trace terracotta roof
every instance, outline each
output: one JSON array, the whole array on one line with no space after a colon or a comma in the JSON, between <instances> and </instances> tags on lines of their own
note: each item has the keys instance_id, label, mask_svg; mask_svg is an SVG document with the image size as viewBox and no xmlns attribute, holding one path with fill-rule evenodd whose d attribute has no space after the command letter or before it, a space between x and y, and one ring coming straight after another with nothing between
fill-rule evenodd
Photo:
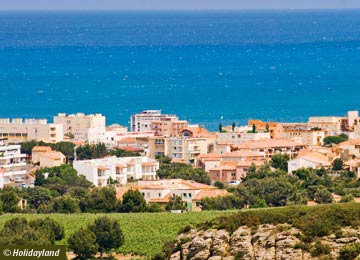
<instances>
[{"instance_id":1,"label":"terracotta roof","mask_svg":"<svg viewBox=\"0 0 360 260\"><path fill-rule=\"evenodd\" d=\"M197 194L196 195L193 200L198 201L204 198L209 197L207 198L212 198L216 197L229 195L230 193L225 190L217 189L214 189L210 190L203 190L201 191Z\"/></svg>"},{"instance_id":2,"label":"terracotta roof","mask_svg":"<svg viewBox=\"0 0 360 260\"><path fill-rule=\"evenodd\" d=\"M118 143L135 143L136 141L136 139L129 137L125 137L127 138L124 138L118 141Z\"/></svg>"},{"instance_id":3,"label":"terracotta roof","mask_svg":"<svg viewBox=\"0 0 360 260\"><path fill-rule=\"evenodd\" d=\"M157 165L157 163L151 162L144 162L143 161L142 166L153 166Z\"/></svg>"},{"instance_id":4,"label":"terracotta roof","mask_svg":"<svg viewBox=\"0 0 360 260\"><path fill-rule=\"evenodd\" d=\"M249 149L242 149L242 150L231 152L223 154L223 157L261 157L262 155L260 153L253 151Z\"/></svg>"},{"instance_id":5,"label":"terracotta roof","mask_svg":"<svg viewBox=\"0 0 360 260\"><path fill-rule=\"evenodd\" d=\"M346 149L348 146L359 145L360 145L360 138L358 139L353 139L343 142L338 145L338 148Z\"/></svg>"},{"instance_id":6,"label":"terracotta roof","mask_svg":"<svg viewBox=\"0 0 360 260\"><path fill-rule=\"evenodd\" d=\"M109 170L109 168L101 165L99 167L98 165L98 170Z\"/></svg>"},{"instance_id":7,"label":"terracotta roof","mask_svg":"<svg viewBox=\"0 0 360 260\"><path fill-rule=\"evenodd\" d=\"M50 146L34 146L32 150L32 152L48 152L52 150Z\"/></svg>"},{"instance_id":8,"label":"terracotta roof","mask_svg":"<svg viewBox=\"0 0 360 260\"><path fill-rule=\"evenodd\" d=\"M161 198L153 198L148 201L151 203L166 203L170 201L171 195L169 192L165 197Z\"/></svg>"},{"instance_id":9,"label":"terracotta roof","mask_svg":"<svg viewBox=\"0 0 360 260\"><path fill-rule=\"evenodd\" d=\"M39 157L41 157L41 156L49 158L55 160L59 160L65 157L61 152L57 151L51 151L47 152L39 154Z\"/></svg>"},{"instance_id":10,"label":"terracotta roof","mask_svg":"<svg viewBox=\"0 0 360 260\"><path fill-rule=\"evenodd\" d=\"M235 146L239 149L258 149L275 148L290 147L305 146L305 145L297 143L287 139L279 138L281 139L264 139L248 141L239 145Z\"/></svg>"},{"instance_id":11,"label":"terracotta roof","mask_svg":"<svg viewBox=\"0 0 360 260\"><path fill-rule=\"evenodd\" d=\"M323 165L331 165L330 161L329 161L328 157L318 152L310 152L310 153L303 155L305 156L297 157L300 158L305 159L312 162L317 163L319 163Z\"/></svg>"},{"instance_id":12,"label":"terracotta roof","mask_svg":"<svg viewBox=\"0 0 360 260\"><path fill-rule=\"evenodd\" d=\"M117 149L133 152L143 152L144 150L144 149L136 147L128 146L124 146L126 147L118 147L114 148Z\"/></svg>"},{"instance_id":13,"label":"terracotta roof","mask_svg":"<svg viewBox=\"0 0 360 260\"><path fill-rule=\"evenodd\" d=\"M218 154L214 153L206 153L208 154L203 154L199 155L199 157L198 158L202 160L219 160L222 156Z\"/></svg>"},{"instance_id":14,"label":"terracotta roof","mask_svg":"<svg viewBox=\"0 0 360 260\"><path fill-rule=\"evenodd\" d=\"M265 161L260 160L256 160L250 161L252 160L247 160L245 161L238 161L237 163L237 167L250 167L253 163L256 166L261 166L267 161L263 160Z\"/></svg>"},{"instance_id":15,"label":"terracotta roof","mask_svg":"<svg viewBox=\"0 0 360 260\"><path fill-rule=\"evenodd\" d=\"M116 164L116 168L127 168L127 165L121 164Z\"/></svg>"}]
</instances>

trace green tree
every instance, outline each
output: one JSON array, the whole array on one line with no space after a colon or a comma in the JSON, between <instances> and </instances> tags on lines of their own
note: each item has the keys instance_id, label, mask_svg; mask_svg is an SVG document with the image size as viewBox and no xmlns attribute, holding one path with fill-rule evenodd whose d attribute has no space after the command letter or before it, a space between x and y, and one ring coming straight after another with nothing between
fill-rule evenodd
<instances>
[{"instance_id":1,"label":"green tree","mask_svg":"<svg viewBox=\"0 0 360 260\"><path fill-rule=\"evenodd\" d=\"M88 229L82 228L69 237L68 242L69 248L73 250L73 252L77 255L76 259L83 260L91 259L98 251L99 246L96 242L96 237L94 233L90 230Z\"/></svg>"},{"instance_id":2,"label":"green tree","mask_svg":"<svg viewBox=\"0 0 360 260\"><path fill-rule=\"evenodd\" d=\"M222 123L221 124L220 122L218 127L220 134L223 130L223 128Z\"/></svg>"},{"instance_id":3,"label":"green tree","mask_svg":"<svg viewBox=\"0 0 360 260\"><path fill-rule=\"evenodd\" d=\"M315 201L320 204L332 203L332 195L326 188L322 187L321 187L315 192L314 197Z\"/></svg>"},{"instance_id":4,"label":"green tree","mask_svg":"<svg viewBox=\"0 0 360 260\"><path fill-rule=\"evenodd\" d=\"M118 222L109 218L105 216L106 217L101 217L95 220L94 224L89 225L89 229L94 233L96 238L96 242L98 245L98 249L100 253L100 259L104 252L109 252L113 249L119 248L124 242L124 237L122 231Z\"/></svg>"},{"instance_id":5,"label":"green tree","mask_svg":"<svg viewBox=\"0 0 360 260\"><path fill-rule=\"evenodd\" d=\"M232 124L232 132L236 131L235 130L236 125L234 121Z\"/></svg>"},{"instance_id":6,"label":"green tree","mask_svg":"<svg viewBox=\"0 0 360 260\"><path fill-rule=\"evenodd\" d=\"M180 196L172 196L169 201L166 205L165 208L167 211L174 210L185 210L186 208L186 203L184 202Z\"/></svg>"},{"instance_id":7,"label":"green tree","mask_svg":"<svg viewBox=\"0 0 360 260\"><path fill-rule=\"evenodd\" d=\"M111 212L115 212L119 205L119 201L116 198L116 192L114 188L110 187L105 187L107 188L100 188L102 189L97 188L93 189L91 193L88 193L80 202L80 207L82 212L98 213L103 212L109 213Z\"/></svg>"},{"instance_id":8,"label":"green tree","mask_svg":"<svg viewBox=\"0 0 360 260\"><path fill-rule=\"evenodd\" d=\"M33 209L37 209L41 205L49 205L52 200L54 196L58 195L58 193L50 190L47 188L37 186L33 188L30 188L22 189L22 197L27 200L28 206Z\"/></svg>"},{"instance_id":9,"label":"green tree","mask_svg":"<svg viewBox=\"0 0 360 260\"><path fill-rule=\"evenodd\" d=\"M344 163L342 159L338 158L336 158L332 163L332 170L339 171L343 169L344 165Z\"/></svg>"},{"instance_id":10,"label":"green tree","mask_svg":"<svg viewBox=\"0 0 360 260\"><path fill-rule=\"evenodd\" d=\"M289 155L285 154L282 154L278 153L280 154L275 154L271 156L271 158L270 165L275 168L278 169L282 170L286 172L288 171L288 162L290 158Z\"/></svg>"},{"instance_id":11,"label":"green tree","mask_svg":"<svg viewBox=\"0 0 360 260\"><path fill-rule=\"evenodd\" d=\"M51 206L52 212L60 213L64 213L68 214L73 213L78 213L80 212L79 201L78 199L74 198L69 195L63 195L65 196L58 197L54 199Z\"/></svg>"},{"instance_id":12,"label":"green tree","mask_svg":"<svg viewBox=\"0 0 360 260\"><path fill-rule=\"evenodd\" d=\"M86 144L77 148L76 151L77 159L80 160L94 159L98 158L102 158L109 154L104 143L99 143L97 144Z\"/></svg>"},{"instance_id":13,"label":"green tree","mask_svg":"<svg viewBox=\"0 0 360 260\"><path fill-rule=\"evenodd\" d=\"M124 212L145 212L147 208L146 201L141 193L137 190L134 190L130 189L125 193L124 193L122 202L121 211Z\"/></svg>"},{"instance_id":14,"label":"green tree","mask_svg":"<svg viewBox=\"0 0 360 260\"><path fill-rule=\"evenodd\" d=\"M256 133L256 126L257 125L253 124L252 129L252 133Z\"/></svg>"},{"instance_id":15,"label":"green tree","mask_svg":"<svg viewBox=\"0 0 360 260\"><path fill-rule=\"evenodd\" d=\"M339 144L340 143L348 140L348 136L343 134L342 134L338 136L328 136L323 139L324 146L325 145Z\"/></svg>"},{"instance_id":16,"label":"green tree","mask_svg":"<svg viewBox=\"0 0 360 260\"><path fill-rule=\"evenodd\" d=\"M20 209L18 205L20 198L14 190L4 190L0 195L0 200L2 203L2 207L4 212L7 213L11 213L18 212Z\"/></svg>"},{"instance_id":17,"label":"green tree","mask_svg":"<svg viewBox=\"0 0 360 260\"><path fill-rule=\"evenodd\" d=\"M49 218L33 220L29 222L24 218L13 218L5 222L4 227L0 232L0 244L7 245L51 245L60 240L64 238L64 228L57 222Z\"/></svg>"},{"instance_id":18,"label":"green tree","mask_svg":"<svg viewBox=\"0 0 360 260\"><path fill-rule=\"evenodd\" d=\"M134 157L141 156L141 154L137 152L133 152L124 150L122 149L117 148L112 150L111 151L111 155L113 155L117 157Z\"/></svg>"}]
</instances>

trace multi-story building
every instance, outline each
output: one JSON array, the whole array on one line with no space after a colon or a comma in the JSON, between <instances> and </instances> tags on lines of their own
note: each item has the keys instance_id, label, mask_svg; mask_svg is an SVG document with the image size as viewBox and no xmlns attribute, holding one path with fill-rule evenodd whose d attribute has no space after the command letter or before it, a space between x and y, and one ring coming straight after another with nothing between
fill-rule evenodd
<instances>
[{"instance_id":1,"label":"multi-story building","mask_svg":"<svg viewBox=\"0 0 360 260\"><path fill-rule=\"evenodd\" d=\"M290 123L286 124L283 124L284 129L282 133L282 137L286 139L294 141L294 142L303 144L311 146L319 146L323 145L323 140L326 136L326 131L321 129L315 128L310 128L306 125L308 124L294 123Z\"/></svg>"},{"instance_id":2,"label":"multi-story building","mask_svg":"<svg viewBox=\"0 0 360 260\"><path fill-rule=\"evenodd\" d=\"M326 134L326 136L334 135L338 135L344 132L352 132L357 125L359 125L360 120L358 111L348 111L346 117L330 116L310 117L308 121L308 126L311 128L320 129L325 130Z\"/></svg>"},{"instance_id":3,"label":"multi-story building","mask_svg":"<svg viewBox=\"0 0 360 260\"><path fill-rule=\"evenodd\" d=\"M154 137L149 139L149 156L153 158L159 155L163 155L168 156L171 158L181 160L187 162L192 162L201 154L206 154L208 151L208 142L206 138L202 138L174 137Z\"/></svg>"},{"instance_id":4,"label":"multi-story building","mask_svg":"<svg viewBox=\"0 0 360 260\"><path fill-rule=\"evenodd\" d=\"M181 134L183 130L187 128L187 124L188 125L186 120L180 120L176 118L166 117L165 117L158 120L155 120L151 122L151 130L155 132L153 133L158 136L177 136Z\"/></svg>"},{"instance_id":5,"label":"multi-story building","mask_svg":"<svg viewBox=\"0 0 360 260\"><path fill-rule=\"evenodd\" d=\"M157 121L165 121L178 120L178 117L174 115L163 114L162 115L161 110L145 110L138 114L135 114L130 117L130 128L131 132L149 132L153 131L152 122ZM160 125L156 124L155 123L154 127Z\"/></svg>"},{"instance_id":6,"label":"multi-story building","mask_svg":"<svg viewBox=\"0 0 360 260\"><path fill-rule=\"evenodd\" d=\"M86 115L82 113L67 115L64 113L60 113L56 116L54 116L54 124L62 124L64 129L64 134L69 135L75 135L78 133L84 134L87 129L101 129L104 133L106 129L106 119L104 115L98 114L94 114ZM99 132L100 130L95 131Z\"/></svg>"},{"instance_id":7,"label":"multi-story building","mask_svg":"<svg viewBox=\"0 0 360 260\"><path fill-rule=\"evenodd\" d=\"M0 119L0 138L5 138L12 142L21 142L34 140L54 143L58 142L63 141L63 127L61 124L57 124L47 123L47 119L26 119L16 118L11 120L7 118L3 119Z\"/></svg>"},{"instance_id":8,"label":"multi-story building","mask_svg":"<svg viewBox=\"0 0 360 260\"><path fill-rule=\"evenodd\" d=\"M126 157L118 158L113 156L100 159L85 160L79 161L74 161L73 164L74 169L76 169L80 175L84 175L86 179L98 187L104 187L109 184L110 180L115 181L120 184L126 184L128 180L156 180L157 178L156 172L159 168L159 163L155 160L148 157L143 156L139 157Z\"/></svg>"},{"instance_id":9,"label":"multi-story building","mask_svg":"<svg viewBox=\"0 0 360 260\"><path fill-rule=\"evenodd\" d=\"M300 150L306 147L306 145L297 143L293 141L285 139L261 139L263 140L249 141L233 147L234 150L251 150L260 153L264 158L269 159L274 154L286 154L290 156L290 158L295 158Z\"/></svg>"},{"instance_id":10,"label":"multi-story building","mask_svg":"<svg viewBox=\"0 0 360 260\"><path fill-rule=\"evenodd\" d=\"M3 188L5 185L13 183L19 183L24 181L26 177L27 173L26 162L26 154L21 154L20 149L20 145L5 145L5 139L0 139L0 188Z\"/></svg>"}]
</instances>

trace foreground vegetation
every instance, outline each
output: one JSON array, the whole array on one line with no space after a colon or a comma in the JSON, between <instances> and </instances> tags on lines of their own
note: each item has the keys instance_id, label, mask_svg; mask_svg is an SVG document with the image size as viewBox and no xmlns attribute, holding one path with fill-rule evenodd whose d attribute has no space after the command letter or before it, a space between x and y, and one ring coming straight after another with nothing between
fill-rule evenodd
<instances>
[{"instance_id":1,"label":"foreground vegetation","mask_svg":"<svg viewBox=\"0 0 360 260\"><path fill-rule=\"evenodd\" d=\"M360 225L360 204L356 203L340 203L338 204L321 205L312 207L306 206L297 206L247 210L242 210L228 216L223 216L197 226L198 230L219 229L225 229L232 235L239 227L246 226L251 228L251 232L256 233L260 225L265 224L271 224L276 226L281 229L280 224L289 224L302 232L294 235L300 240L294 247L307 251L313 256L329 255L331 249L329 246L320 242L322 237L332 235L336 238L343 238L342 227L350 227L354 229L358 229ZM338 260L351 260L356 258L360 253L360 243L350 241L345 243L340 250ZM165 243L163 250L163 254L158 255L155 259L168 259L169 256L179 250L179 245L175 241L172 243ZM187 233L192 229L189 227L185 227L182 233ZM322 259L335 259L327 257ZM183 243L188 242L185 239ZM238 257L234 259L243 259Z\"/></svg>"},{"instance_id":2,"label":"foreground vegetation","mask_svg":"<svg viewBox=\"0 0 360 260\"><path fill-rule=\"evenodd\" d=\"M177 214L163 213L132 213L122 214L116 213L102 214L92 214L88 213L84 214L5 214L0 216L0 230L4 227L5 222L15 217L20 217L25 218L30 221L31 220L47 217L49 217L64 226L65 232L65 237L57 244L66 244L69 237L81 228L85 228L89 224L95 221L96 217L107 216L111 219L118 221L123 232L124 238L124 243L117 252L121 253L137 255L141 255L147 257L151 257L161 252L163 244L168 241L172 241L177 235L180 229L188 225L195 226L200 223L206 222L220 216L227 215L234 212L207 211L207 212Z\"/></svg>"}]
</instances>

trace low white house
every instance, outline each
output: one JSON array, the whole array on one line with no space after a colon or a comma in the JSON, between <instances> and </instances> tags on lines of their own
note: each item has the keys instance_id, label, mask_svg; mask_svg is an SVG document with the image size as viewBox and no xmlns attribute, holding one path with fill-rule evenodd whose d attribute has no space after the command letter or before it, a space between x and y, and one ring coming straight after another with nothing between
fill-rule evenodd
<instances>
[{"instance_id":1,"label":"low white house","mask_svg":"<svg viewBox=\"0 0 360 260\"><path fill-rule=\"evenodd\" d=\"M130 180L156 180L157 178L156 172L159 168L159 162L154 159L145 156L137 157L126 157L118 158L114 156L100 159L85 160L79 161L74 161L73 166L78 172L78 174L84 175L88 181L92 182L95 186L100 187L105 187L109 183L111 179L118 182L120 184L126 184Z\"/></svg>"},{"instance_id":2,"label":"low white house","mask_svg":"<svg viewBox=\"0 0 360 260\"><path fill-rule=\"evenodd\" d=\"M307 168L318 169L322 167L326 168L331 166L331 163L327 157L327 156L317 152L311 152L307 154L302 156L288 161L288 173L292 173L292 172L302 168Z\"/></svg>"}]
</instances>

